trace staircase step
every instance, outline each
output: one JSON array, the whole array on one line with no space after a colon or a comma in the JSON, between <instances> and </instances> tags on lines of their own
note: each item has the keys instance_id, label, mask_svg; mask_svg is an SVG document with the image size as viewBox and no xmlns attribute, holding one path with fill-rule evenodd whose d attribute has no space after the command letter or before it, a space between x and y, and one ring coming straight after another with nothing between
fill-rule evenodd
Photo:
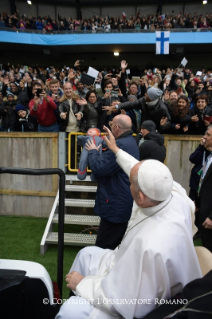
<instances>
[{"instance_id":1,"label":"staircase step","mask_svg":"<svg viewBox=\"0 0 212 319\"><path fill-rule=\"evenodd\" d=\"M84 225L88 225L99 226L100 222L100 217L96 216L88 215L77 215L65 214L64 219L64 224L71 224ZM58 214L55 214L52 220L53 223L58 223Z\"/></svg>"},{"instance_id":2,"label":"staircase step","mask_svg":"<svg viewBox=\"0 0 212 319\"><path fill-rule=\"evenodd\" d=\"M95 204L95 200L87 199L65 199L65 206L68 207L80 207L93 208ZM57 204L58 206L59 204L59 200Z\"/></svg>"},{"instance_id":3,"label":"staircase step","mask_svg":"<svg viewBox=\"0 0 212 319\"><path fill-rule=\"evenodd\" d=\"M96 192L97 188L97 186L80 185L66 185L65 188L66 191L79 192Z\"/></svg>"},{"instance_id":4,"label":"staircase step","mask_svg":"<svg viewBox=\"0 0 212 319\"><path fill-rule=\"evenodd\" d=\"M64 244L66 245L85 246L94 245L96 240L96 235L90 234L82 234L68 233L64 233ZM58 242L58 233L54 232L52 232L47 236L46 243L53 244L57 244Z\"/></svg>"},{"instance_id":5,"label":"staircase step","mask_svg":"<svg viewBox=\"0 0 212 319\"><path fill-rule=\"evenodd\" d=\"M76 181L80 182L81 181L77 178L77 174L66 174L66 181L70 181L71 182ZM90 175L87 175L85 179L84 178L83 182L92 182L90 178Z\"/></svg>"}]
</instances>

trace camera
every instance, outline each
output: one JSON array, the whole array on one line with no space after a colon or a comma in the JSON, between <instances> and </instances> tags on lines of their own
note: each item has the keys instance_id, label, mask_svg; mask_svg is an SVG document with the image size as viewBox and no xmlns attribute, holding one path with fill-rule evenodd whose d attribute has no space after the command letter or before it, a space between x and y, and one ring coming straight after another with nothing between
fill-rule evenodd
<instances>
[{"instance_id":1,"label":"camera","mask_svg":"<svg viewBox=\"0 0 212 319\"><path fill-rule=\"evenodd\" d=\"M43 90L40 88L38 88L35 94L38 98L39 97Z\"/></svg>"},{"instance_id":2,"label":"camera","mask_svg":"<svg viewBox=\"0 0 212 319\"><path fill-rule=\"evenodd\" d=\"M79 60L79 62L80 64L86 62L83 60Z\"/></svg>"}]
</instances>

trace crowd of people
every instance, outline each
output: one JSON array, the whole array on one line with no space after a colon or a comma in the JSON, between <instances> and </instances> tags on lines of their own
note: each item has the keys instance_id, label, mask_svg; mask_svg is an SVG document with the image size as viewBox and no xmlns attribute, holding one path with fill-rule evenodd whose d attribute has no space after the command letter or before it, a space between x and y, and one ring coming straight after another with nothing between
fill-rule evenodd
<instances>
[{"instance_id":1,"label":"crowd of people","mask_svg":"<svg viewBox=\"0 0 212 319\"><path fill-rule=\"evenodd\" d=\"M51 65L45 70L38 66L10 65L3 65L0 74L0 104L1 130L5 132L20 131L59 132L87 132L91 139L87 139L85 147L89 164L93 174L98 181L94 211L101 219L95 246L83 248L78 254L66 278L71 297L61 307L56 319L87 318L143 318L156 308L155 300L178 299L184 287L193 283L202 285L207 296L207 285L203 285L201 269L193 243L193 237L196 230L194 224L195 205L180 185L174 181L170 171L163 163L166 156L163 134L196 134L204 137L192 157L193 162L201 169L193 194L200 217L199 223L203 245L212 251L212 239L211 235L212 223L211 209L212 149L212 77L211 70L202 70L194 74L187 68L147 68L139 74L129 76L128 63L123 59L118 67L99 71L92 84L86 85L88 77L83 73L82 61L77 60L72 67L63 66L60 70ZM107 132L109 138L103 138L108 148L101 154L94 130ZM203 312L201 308L198 312L200 319ZM137 139L132 136L133 130L137 135ZM134 302L125 303L126 299ZM71 157L76 155L71 151Z\"/></svg>"},{"instance_id":2,"label":"crowd of people","mask_svg":"<svg viewBox=\"0 0 212 319\"><path fill-rule=\"evenodd\" d=\"M54 31L72 31L72 32L81 30L95 32L109 32L113 30L120 32L123 30L159 30L182 29L180 28L204 29L212 27L212 14L208 13L205 15L199 14L196 12L193 14L189 13L184 15L181 11L178 15L173 10L171 14L151 14L145 15L139 10L137 14L128 16L124 13L118 17L109 16L103 17L95 15L93 17L86 19L80 19L63 17L58 14L58 20L54 19L49 16L39 17L20 15L17 10L13 15L8 14L5 12L1 13L0 18L0 27L5 27L23 30L28 29L41 31L44 33L50 33Z\"/></svg>"},{"instance_id":3,"label":"crowd of people","mask_svg":"<svg viewBox=\"0 0 212 319\"><path fill-rule=\"evenodd\" d=\"M127 74L128 64L124 59L118 67L105 69L100 72L92 85L86 85L84 81L84 72L82 66L82 61L77 60L71 68L64 66L60 69L56 69L52 66L44 70L38 66L9 65L2 66L0 73L0 101L1 131L47 131L86 132L90 127L95 127L102 131L104 124L108 126L117 114L127 114L132 120L134 133L139 133L142 123L147 120L152 120L155 124L158 132L167 134L192 134L203 135L207 127L212 121L212 75L211 70L201 70L195 74L188 68L183 69L165 68L154 68L141 71L139 75L135 76Z\"/></svg>"}]
</instances>

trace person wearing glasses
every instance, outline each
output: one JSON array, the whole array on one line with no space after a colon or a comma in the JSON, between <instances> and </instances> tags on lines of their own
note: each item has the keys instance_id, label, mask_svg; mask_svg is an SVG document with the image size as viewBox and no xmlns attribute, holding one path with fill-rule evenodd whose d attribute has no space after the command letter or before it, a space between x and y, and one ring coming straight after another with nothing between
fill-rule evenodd
<instances>
[{"instance_id":1,"label":"person wearing glasses","mask_svg":"<svg viewBox=\"0 0 212 319\"><path fill-rule=\"evenodd\" d=\"M83 121L81 125L81 131L85 132L90 128L97 128L101 130L103 123L101 123L107 115L105 111L102 111L102 107L100 105L100 98L97 97L97 93L93 90L89 90L87 93L85 98L82 97L76 101L78 104L84 107L83 116Z\"/></svg>"}]
</instances>

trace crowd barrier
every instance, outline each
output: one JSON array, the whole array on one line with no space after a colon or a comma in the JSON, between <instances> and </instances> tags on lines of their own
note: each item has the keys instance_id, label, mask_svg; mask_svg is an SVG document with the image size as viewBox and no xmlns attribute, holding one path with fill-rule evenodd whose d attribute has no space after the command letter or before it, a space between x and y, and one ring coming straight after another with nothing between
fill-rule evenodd
<instances>
[{"instance_id":1,"label":"crowd barrier","mask_svg":"<svg viewBox=\"0 0 212 319\"><path fill-rule=\"evenodd\" d=\"M50 32L45 31L41 30L31 29L22 29L16 28L0 27L0 31L4 31L25 33L45 34L49 35L56 34L82 34L103 33L152 33L156 33L154 32L159 31L182 32L212 32L212 28L195 28L197 29L191 28L178 28L168 29L164 28L164 27L159 30L145 29L138 29L140 30L134 29L119 29L95 30L60 30L53 30Z\"/></svg>"},{"instance_id":2,"label":"crowd barrier","mask_svg":"<svg viewBox=\"0 0 212 319\"><path fill-rule=\"evenodd\" d=\"M58 178L56 175L50 176L33 176L33 177L18 175L11 175L5 174L0 177L0 215L25 215L41 217L47 217L51 210L58 187ZM0 132L0 167L27 168L38 169L49 168L58 168L58 133L22 133L16 132L6 133Z\"/></svg>"},{"instance_id":3,"label":"crowd barrier","mask_svg":"<svg viewBox=\"0 0 212 319\"><path fill-rule=\"evenodd\" d=\"M76 142L78 135L86 135L83 133L70 133L66 139L65 133L35 133L17 133L0 133L0 167L9 167L32 168L36 169L43 168L62 168L59 164L59 157L62 156L66 159L63 169L68 168L68 174L76 174L80 153L79 149ZM42 217L48 217L51 210L58 187L58 181L57 176L34 176L29 178L26 176L11 176L6 174L0 177L0 215L24 215ZM189 161L190 154L195 150L199 143L201 136L168 135L164 135L167 152L165 163L171 171L175 181L179 183L189 192L189 181L192 165ZM74 136L75 143L74 148L74 153L75 163L74 168L71 162L71 136ZM60 140L66 143L67 147L61 150L60 145Z\"/></svg>"},{"instance_id":4,"label":"crowd barrier","mask_svg":"<svg viewBox=\"0 0 212 319\"><path fill-rule=\"evenodd\" d=\"M0 29L0 42L7 43L16 43L32 45L42 45L50 46L67 45L71 46L76 45L82 45L121 44L155 44L156 39L155 30L151 31L151 30L146 31L140 30L137 32L132 32L128 30L116 33L110 32L112 33L104 32L105 33L99 32L94 33L86 31L78 33L73 33L68 31L60 34L42 34L35 32L21 32L17 29L15 30L5 31ZM212 43L212 30L198 29L175 29L175 31L171 31L169 40L171 44L205 44Z\"/></svg>"}]
</instances>

